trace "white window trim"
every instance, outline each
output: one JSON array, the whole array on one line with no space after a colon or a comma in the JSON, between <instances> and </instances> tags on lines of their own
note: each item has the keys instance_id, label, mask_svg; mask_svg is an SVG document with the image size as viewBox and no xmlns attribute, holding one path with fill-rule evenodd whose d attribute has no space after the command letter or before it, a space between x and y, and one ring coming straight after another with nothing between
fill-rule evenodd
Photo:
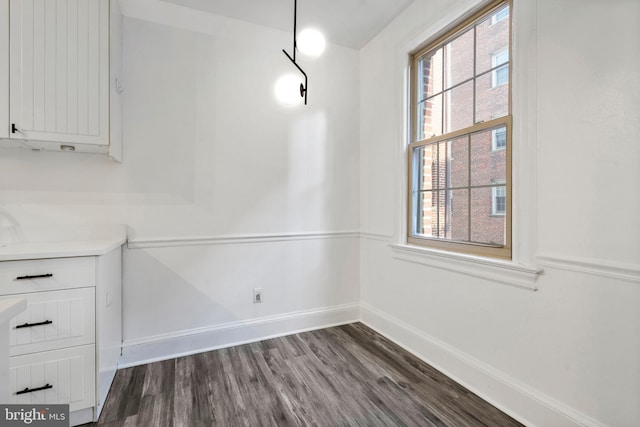
<instances>
[{"instance_id":1,"label":"white window trim","mask_svg":"<svg viewBox=\"0 0 640 427\"><path fill-rule=\"evenodd\" d=\"M542 272L542 268L524 266L513 262L478 256L445 251L405 244L391 244L394 259L420 264L461 274L480 278L503 284L533 291L537 290L537 278Z\"/></svg>"},{"instance_id":2,"label":"white window trim","mask_svg":"<svg viewBox=\"0 0 640 427\"><path fill-rule=\"evenodd\" d=\"M407 152L410 136L410 54L461 17L469 13L469 4L451 6L448 14L404 45L404 49L396 50L396 64L405 71L399 74L394 86L399 94L404 94L394 107L399 130L394 152L396 171L394 184L396 199L394 206L394 216L396 220L391 247L395 259L421 264L517 287L522 289L535 290L537 279L542 271L535 256L537 245L536 203L537 135L537 49L536 32L537 0L514 0L511 10L513 30L511 60L516 65L511 72L512 112L514 118L512 128L512 139L517 142L512 153L514 168L512 179L512 260L507 261L443 251L407 244L408 208L406 187L408 180ZM484 1L473 1L471 9L481 8Z\"/></svg>"}]
</instances>

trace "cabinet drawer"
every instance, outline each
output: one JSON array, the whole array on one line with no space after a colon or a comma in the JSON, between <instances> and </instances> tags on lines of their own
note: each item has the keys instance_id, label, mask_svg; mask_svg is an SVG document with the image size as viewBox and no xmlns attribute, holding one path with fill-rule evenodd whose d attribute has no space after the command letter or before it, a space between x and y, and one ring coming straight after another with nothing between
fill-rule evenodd
<instances>
[{"instance_id":1,"label":"cabinet drawer","mask_svg":"<svg viewBox=\"0 0 640 427\"><path fill-rule=\"evenodd\" d=\"M94 343L95 335L95 288L82 288L78 289L21 294L27 300L27 309L10 321L10 355L13 356L42 351ZM12 298L16 296L0 297L0 299Z\"/></svg>"},{"instance_id":2,"label":"cabinet drawer","mask_svg":"<svg viewBox=\"0 0 640 427\"><path fill-rule=\"evenodd\" d=\"M95 286L95 257L78 257L76 258L62 258L16 261L6 261L0 262L0 295L4 295L83 287Z\"/></svg>"},{"instance_id":3,"label":"cabinet drawer","mask_svg":"<svg viewBox=\"0 0 640 427\"><path fill-rule=\"evenodd\" d=\"M11 357L9 364L9 404L70 404L70 411L91 407L95 405L95 345L89 345L20 356Z\"/></svg>"}]
</instances>

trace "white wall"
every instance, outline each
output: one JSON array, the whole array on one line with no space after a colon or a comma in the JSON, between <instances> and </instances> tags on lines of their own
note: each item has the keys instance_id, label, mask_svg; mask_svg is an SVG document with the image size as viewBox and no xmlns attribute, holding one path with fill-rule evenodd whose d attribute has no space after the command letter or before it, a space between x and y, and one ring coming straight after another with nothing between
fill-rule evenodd
<instances>
[{"instance_id":1,"label":"white wall","mask_svg":"<svg viewBox=\"0 0 640 427\"><path fill-rule=\"evenodd\" d=\"M517 155L513 166L530 169L530 176L515 176L520 206L532 207L515 220L515 247L530 246L534 254L516 250L517 264L544 268L535 292L452 271L397 259L400 251L389 247L389 243L402 243L404 210L402 196L405 183L404 120L404 84L408 50L478 2L418 0L361 51L361 226L366 235L361 244L361 299L363 320L426 359L511 414L533 426L586 425L632 426L640 424L640 190L640 119L640 28L637 23L640 7L638 1L515 0L514 93L527 97L518 101L522 111L530 107L527 117L515 117L516 127L529 130L514 141L516 153L533 152L533 157ZM532 194L524 181L535 179ZM422 257L429 264L430 255L415 255L413 261Z\"/></svg>"},{"instance_id":2,"label":"white wall","mask_svg":"<svg viewBox=\"0 0 640 427\"><path fill-rule=\"evenodd\" d=\"M0 156L0 213L22 225L127 223L132 247L124 252L125 360L129 363L354 319L361 301L362 319L520 419L536 425L636 425L640 419L640 309L640 229L638 111L640 55L637 1L527 0L525 17L534 30L514 33L519 46L534 46L531 50L514 54L526 59L528 80L515 89L535 101L526 121L533 128L523 137L530 145L535 194L524 194L534 207L516 218L517 247L531 243L534 257L519 249L520 262L545 268L536 292L398 259L388 243L401 243L404 142L403 95L407 49L470 7L476 0L418 0L360 52L331 45L323 58L304 63L310 77L309 107L285 110L274 102L271 91L276 77L292 68L279 50L289 48L291 35L230 19L198 13L153 0L126 0L124 30L124 164L94 155L4 150ZM251 304L251 289L263 287L265 303ZM528 212L533 221L519 221Z\"/></svg>"},{"instance_id":3,"label":"white wall","mask_svg":"<svg viewBox=\"0 0 640 427\"><path fill-rule=\"evenodd\" d=\"M329 45L324 56L314 61L299 57L309 76L309 105L291 109L280 106L273 97L274 83L283 72L297 72L280 50L290 47L292 34L182 8L161 1L123 1L124 22L124 162L120 165L98 155L4 150L0 156L0 212L24 226L33 225L127 223L132 247L124 253L124 319L125 361L129 363L301 329L356 319L359 293L358 249L359 208L358 51ZM263 288L264 303L252 304L252 288Z\"/></svg>"}]
</instances>

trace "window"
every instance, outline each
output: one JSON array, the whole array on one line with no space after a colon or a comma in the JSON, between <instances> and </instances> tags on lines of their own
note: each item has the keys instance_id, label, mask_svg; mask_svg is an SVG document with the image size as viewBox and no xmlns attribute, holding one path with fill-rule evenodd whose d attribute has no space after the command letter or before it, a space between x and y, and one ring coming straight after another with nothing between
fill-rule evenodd
<instances>
[{"instance_id":1,"label":"window","mask_svg":"<svg viewBox=\"0 0 640 427\"><path fill-rule=\"evenodd\" d=\"M491 147L492 151L506 149L506 127L502 127L497 129L492 130L491 135L491 140L492 142Z\"/></svg>"},{"instance_id":2,"label":"window","mask_svg":"<svg viewBox=\"0 0 640 427\"><path fill-rule=\"evenodd\" d=\"M506 189L503 185L499 187L492 187L492 215L504 215L506 211Z\"/></svg>"},{"instance_id":3,"label":"window","mask_svg":"<svg viewBox=\"0 0 640 427\"><path fill-rule=\"evenodd\" d=\"M507 6L496 12L492 14L491 19L491 25L494 25L506 18L509 17L509 7Z\"/></svg>"},{"instance_id":4,"label":"window","mask_svg":"<svg viewBox=\"0 0 640 427\"><path fill-rule=\"evenodd\" d=\"M453 251L507 259L511 259L511 165L510 152L511 136L510 59L509 55L510 33L509 2L502 1L493 3L460 25L454 28L412 56L412 139L409 146L408 223L408 243ZM505 15L500 20L493 20L495 15Z\"/></svg>"},{"instance_id":5,"label":"window","mask_svg":"<svg viewBox=\"0 0 640 427\"><path fill-rule=\"evenodd\" d=\"M491 55L492 66L494 69L492 72L492 88L494 88L508 83L509 79L509 69L508 64L509 58L509 53L508 49L504 49L497 53Z\"/></svg>"}]
</instances>

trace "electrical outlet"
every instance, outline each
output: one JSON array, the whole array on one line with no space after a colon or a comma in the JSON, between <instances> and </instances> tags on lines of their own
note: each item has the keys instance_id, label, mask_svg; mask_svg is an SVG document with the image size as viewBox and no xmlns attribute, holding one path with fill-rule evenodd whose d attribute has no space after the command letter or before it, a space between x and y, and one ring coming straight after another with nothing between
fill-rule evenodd
<instances>
[{"instance_id":1,"label":"electrical outlet","mask_svg":"<svg viewBox=\"0 0 640 427\"><path fill-rule=\"evenodd\" d=\"M262 288L254 288L253 291L253 303L262 303Z\"/></svg>"}]
</instances>

